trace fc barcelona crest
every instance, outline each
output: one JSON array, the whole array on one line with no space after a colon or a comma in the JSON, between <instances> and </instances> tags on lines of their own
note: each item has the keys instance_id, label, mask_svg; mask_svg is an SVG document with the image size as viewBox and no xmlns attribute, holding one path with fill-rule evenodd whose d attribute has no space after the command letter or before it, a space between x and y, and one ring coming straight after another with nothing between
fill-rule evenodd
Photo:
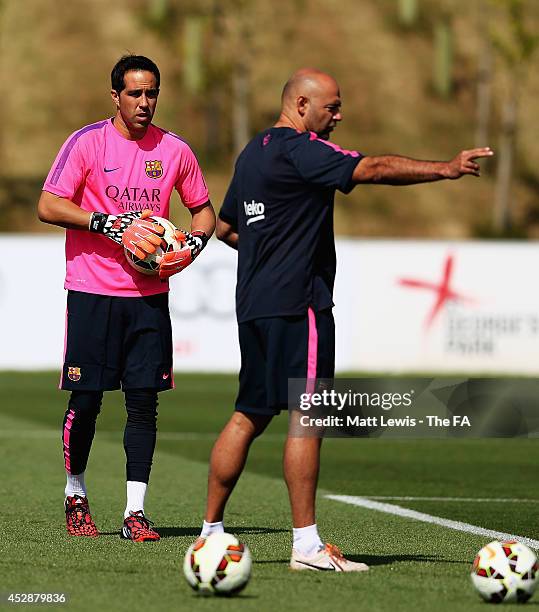
<instances>
[{"instance_id":1,"label":"fc barcelona crest","mask_svg":"<svg viewBox=\"0 0 539 612\"><path fill-rule=\"evenodd\" d=\"M156 179L162 177L163 173L162 162L161 160L156 160L152 161L145 161L145 170L146 174L149 178Z\"/></svg>"},{"instance_id":2,"label":"fc barcelona crest","mask_svg":"<svg viewBox=\"0 0 539 612\"><path fill-rule=\"evenodd\" d=\"M68 367L68 378L72 381L76 382L80 380L81 376L81 368L79 367Z\"/></svg>"}]
</instances>

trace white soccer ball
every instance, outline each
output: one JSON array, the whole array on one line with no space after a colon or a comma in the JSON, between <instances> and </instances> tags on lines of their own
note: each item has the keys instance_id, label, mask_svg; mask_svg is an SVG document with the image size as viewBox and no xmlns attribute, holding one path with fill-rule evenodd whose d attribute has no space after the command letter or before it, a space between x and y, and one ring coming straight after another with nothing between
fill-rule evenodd
<instances>
[{"instance_id":1,"label":"white soccer ball","mask_svg":"<svg viewBox=\"0 0 539 612\"><path fill-rule=\"evenodd\" d=\"M194 590L203 595L234 595L245 587L250 577L252 561L249 549L234 536L227 533L215 533L205 538L198 538L189 548L186 553L183 567L185 576L189 584Z\"/></svg>"},{"instance_id":2,"label":"white soccer ball","mask_svg":"<svg viewBox=\"0 0 539 612\"><path fill-rule=\"evenodd\" d=\"M164 253L180 249L182 245L176 238L175 233L177 229L168 219L152 215L145 220L160 225L166 229L159 246L157 247L155 252L142 259L137 257L124 247L125 256L129 265L139 272L146 275L157 275L159 266L157 262L157 258L162 256Z\"/></svg>"},{"instance_id":3,"label":"white soccer ball","mask_svg":"<svg viewBox=\"0 0 539 612\"><path fill-rule=\"evenodd\" d=\"M539 578L539 564L535 553L522 543L514 541L501 542L493 540L479 551L474 560L471 576L473 584L483 599L489 602L496 603L525 602L531 597L537 585Z\"/></svg>"}]
</instances>

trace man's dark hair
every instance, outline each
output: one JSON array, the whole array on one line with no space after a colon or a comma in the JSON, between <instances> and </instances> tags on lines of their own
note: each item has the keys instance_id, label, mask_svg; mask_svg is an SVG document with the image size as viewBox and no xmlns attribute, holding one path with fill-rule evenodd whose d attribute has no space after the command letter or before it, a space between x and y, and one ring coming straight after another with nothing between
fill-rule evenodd
<instances>
[{"instance_id":1,"label":"man's dark hair","mask_svg":"<svg viewBox=\"0 0 539 612\"><path fill-rule=\"evenodd\" d=\"M124 76L126 72L134 70L142 70L152 72L156 78L157 88L158 90L160 86L160 73L156 64L151 60L145 56L133 55L124 55L120 59L113 68L111 74L111 87L119 94L125 87Z\"/></svg>"}]
</instances>

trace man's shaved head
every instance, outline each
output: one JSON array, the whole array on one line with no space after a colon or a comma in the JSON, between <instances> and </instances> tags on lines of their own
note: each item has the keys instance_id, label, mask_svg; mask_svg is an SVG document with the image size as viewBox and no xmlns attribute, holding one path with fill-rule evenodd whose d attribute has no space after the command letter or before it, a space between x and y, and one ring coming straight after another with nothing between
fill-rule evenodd
<instances>
[{"instance_id":1,"label":"man's shaved head","mask_svg":"<svg viewBox=\"0 0 539 612\"><path fill-rule=\"evenodd\" d=\"M328 74L314 68L301 68L294 73L289 79L284 86L281 99L283 106L291 102L292 104L299 95L310 97L319 93L324 89L330 88L334 89L338 92L339 88L335 79Z\"/></svg>"},{"instance_id":2,"label":"man's shaved head","mask_svg":"<svg viewBox=\"0 0 539 612\"><path fill-rule=\"evenodd\" d=\"M328 139L330 133L341 119L340 108L341 104L339 87L335 79L328 74L314 68L301 68L290 77L283 88L281 114L277 123L277 127L291 127L300 131L314 131L320 138Z\"/></svg>"}]
</instances>

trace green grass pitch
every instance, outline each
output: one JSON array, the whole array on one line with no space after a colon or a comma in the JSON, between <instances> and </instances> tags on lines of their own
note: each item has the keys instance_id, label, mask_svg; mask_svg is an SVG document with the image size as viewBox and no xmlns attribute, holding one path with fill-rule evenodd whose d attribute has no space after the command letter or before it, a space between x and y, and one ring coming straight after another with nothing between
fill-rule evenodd
<instances>
[{"instance_id":1,"label":"green grass pitch","mask_svg":"<svg viewBox=\"0 0 539 612\"><path fill-rule=\"evenodd\" d=\"M368 562L372 571L357 576L288 571L291 537L287 492L281 476L281 451L287 424L285 415L274 420L267 433L255 442L245 472L229 504L225 526L249 545L254 559L252 580L242 595L232 599L198 598L185 582L180 568L185 550L199 532L204 507L208 456L217 433L230 415L236 386L235 376L177 375L176 390L160 395L158 442L146 509L163 537L159 543L136 545L118 538L124 504L123 406L121 393L106 394L87 474L87 484L94 518L103 535L97 540L67 537L64 526L63 503L64 474L60 440L60 426L68 394L56 390L57 375L48 373L0 373L0 490L2 529L0 541L0 592L67 592L70 601L57 609L130 611L163 610L205 611L340 610L436 612L486 610L469 583L470 564L476 551L489 539L326 499L324 493L370 496L512 498L511 502L401 501L388 502L440 517L458 520L482 527L539 539L539 482L537 478L538 441L530 439L500 440L324 440L317 519L323 538L340 546L353 559ZM528 606L538 606L537 595Z\"/></svg>"}]
</instances>

